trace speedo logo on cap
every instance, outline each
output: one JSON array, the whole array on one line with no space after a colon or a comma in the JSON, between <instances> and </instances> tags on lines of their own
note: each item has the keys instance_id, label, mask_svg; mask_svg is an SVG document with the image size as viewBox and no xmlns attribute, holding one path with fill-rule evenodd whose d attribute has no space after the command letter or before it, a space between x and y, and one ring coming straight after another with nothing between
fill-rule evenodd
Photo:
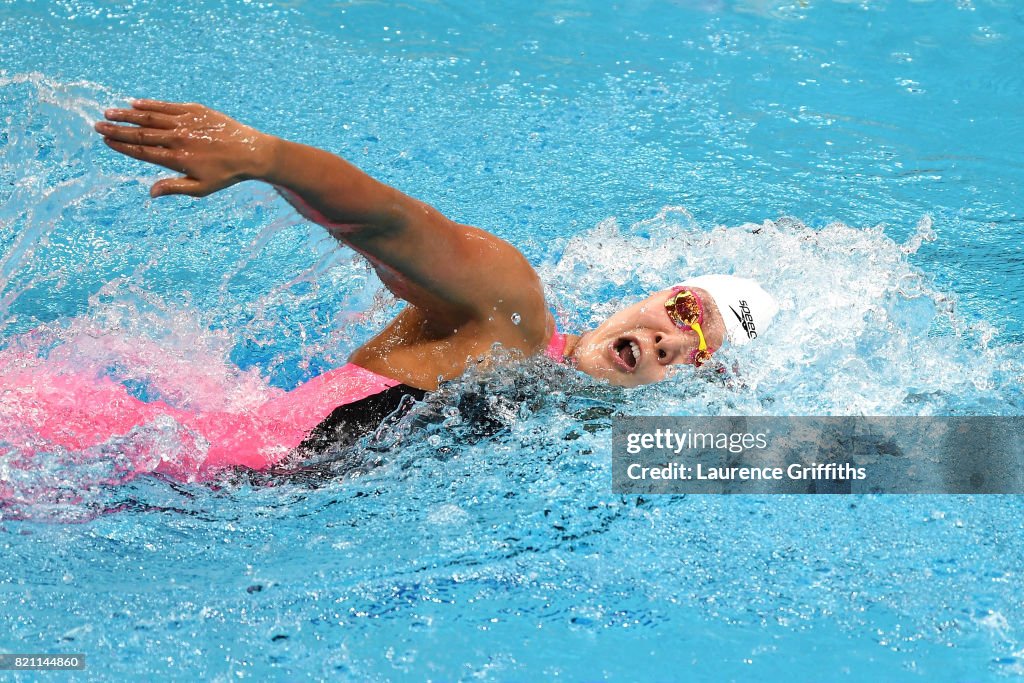
<instances>
[{"instance_id":1,"label":"speedo logo on cap","mask_svg":"<svg viewBox=\"0 0 1024 683\"><path fill-rule=\"evenodd\" d=\"M741 324L749 339L755 339L757 335L753 318L746 300L739 300L740 312L738 312L731 305L730 308Z\"/></svg>"}]
</instances>

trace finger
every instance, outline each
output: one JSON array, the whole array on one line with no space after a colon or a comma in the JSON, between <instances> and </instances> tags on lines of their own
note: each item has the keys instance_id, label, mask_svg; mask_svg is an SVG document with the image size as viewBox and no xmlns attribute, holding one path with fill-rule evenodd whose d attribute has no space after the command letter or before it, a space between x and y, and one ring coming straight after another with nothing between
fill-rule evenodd
<instances>
[{"instance_id":1,"label":"finger","mask_svg":"<svg viewBox=\"0 0 1024 683\"><path fill-rule=\"evenodd\" d=\"M104 142L114 150L136 159L163 166L182 173L186 172L178 153L163 147L152 147L125 143L105 137Z\"/></svg>"},{"instance_id":2,"label":"finger","mask_svg":"<svg viewBox=\"0 0 1024 683\"><path fill-rule=\"evenodd\" d=\"M174 138L173 134L166 130L125 126L121 126L105 122L99 122L94 125L96 131L110 139L135 144L149 146L168 146L173 142Z\"/></svg>"},{"instance_id":3,"label":"finger","mask_svg":"<svg viewBox=\"0 0 1024 683\"><path fill-rule=\"evenodd\" d=\"M153 185L150 190L150 196L155 197L178 194L196 197L203 197L210 193L211 189L205 184L195 179L185 176L175 178L168 178L160 180Z\"/></svg>"},{"instance_id":4,"label":"finger","mask_svg":"<svg viewBox=\"0 0 1024 683\"><path fill-rule=\"evenodd\" d=\"M106 120L131 123L144 127L162 129L170 129L177 126L177 122L172 116L152 111L147 111L132 109L107 109L104 113Z\"/></svg>"},{"instance_id":5,"label":"finger","mask_svg":"<svg viewBox=\"0 0 1024 683\"><path fill-rule=\"evenodd\" d=\"M191 104L167 102L163 101L148 99L136 99L131 101L132 106L137 109L143 110L154 111L166 114L180 114L187 113L192 106Z\"/></svg>"}]
</instances>

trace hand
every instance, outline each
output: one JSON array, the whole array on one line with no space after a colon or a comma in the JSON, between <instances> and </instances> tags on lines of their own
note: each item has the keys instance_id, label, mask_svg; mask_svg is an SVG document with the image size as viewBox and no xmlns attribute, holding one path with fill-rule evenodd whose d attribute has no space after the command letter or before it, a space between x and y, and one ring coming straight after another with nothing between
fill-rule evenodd
<instances>
[{"instance_id":1,"label":"hand","mask_svg":"<svg viewBox=\"0 0 1024 683\"><path fill-rule=\"evenodd\" d=\"M132 109L110 109L105 112L106 121L95 123L95 130L104 136L104 142L113 149L128 156L179 172L182 176L159 180L149 189L152 197L179 194L202 197L244 180L260 177L268 170L273 156L274 138L242 124L219 112L198 104L182 104L143 99L132 101ZM135 125L114 125L111 120Z\"/></svg>"}]
</instances>

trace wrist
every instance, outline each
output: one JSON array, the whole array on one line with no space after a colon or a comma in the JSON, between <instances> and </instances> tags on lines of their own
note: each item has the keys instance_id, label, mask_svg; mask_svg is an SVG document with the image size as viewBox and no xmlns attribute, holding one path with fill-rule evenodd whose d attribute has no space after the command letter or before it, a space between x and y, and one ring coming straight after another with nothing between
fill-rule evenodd
<instances>
[{"instance_id":1,"label":"wrist","mask_svg":"<svg viewBox=\"0 0 1024 683\"><path fill-rule=\"evenodd\" d=\"M275 136L266 134L260 134L258 141L254 146L251 162L245 174L246 178L271 182L280 163L281 149L285 141Z\"/></svg>"}]
</instances>

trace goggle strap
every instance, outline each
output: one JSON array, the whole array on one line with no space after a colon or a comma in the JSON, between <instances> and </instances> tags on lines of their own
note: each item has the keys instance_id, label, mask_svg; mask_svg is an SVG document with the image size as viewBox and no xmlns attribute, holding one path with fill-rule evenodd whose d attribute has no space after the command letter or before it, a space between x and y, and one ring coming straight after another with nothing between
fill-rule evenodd
<instances>
[{"instance_id":1,"label":"goggle strap","mask_svg":"<svg viewBox=\"0 0 1024 683\"><path fill-rule=\"evenodd\" d=\"M708 347L703 333L701 327L700 323L691 323L690 325L691 329L697 333L699 338L699 344L698 349L701 351L706 351Z\"/></svg>"}]
</instances>

